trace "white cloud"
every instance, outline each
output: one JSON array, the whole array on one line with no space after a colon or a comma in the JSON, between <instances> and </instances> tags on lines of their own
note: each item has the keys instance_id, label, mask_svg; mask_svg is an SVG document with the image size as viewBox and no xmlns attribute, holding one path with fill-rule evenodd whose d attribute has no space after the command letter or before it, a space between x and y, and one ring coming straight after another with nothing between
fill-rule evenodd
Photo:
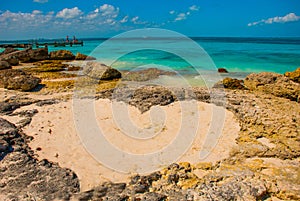
<instances>
[{"instance_id":1,"label":"white cloud","mask_svg":"<svg viewBox=\"0 0 300 201\"><path fill-rule=\"evenodd\" d=\"M70 31L77 30L79 34L85 32L89 33L93 32L98 33L116 30L118 31L123 30L127 30L134 27L146 27L150 25L149 22L141 20L139 16L131 16L123 14L120 14L120 8L107 4L103 4L103 5L85 13L77 7L71 8L65 8L58 12L43 12L39 10L33 10L30 12L17 12L5 11L0 12L0 26L7 32L0 32L0 37L10 38L18 38L20 35L32 37L47 37L52 34L52 37L56 37L62 34L70 33ZM55 30L49 29L49 27L55 27Z\"/></svg>"},{"instance_id":2,"label":"white cloud","mask_svg":"<svg viewBox=\"0 0 300 201\"><path fill-rule=\"evenodd\" d=\"M95 12L95 11L91 13L86 16L87 19L91 20L97 18L99 14L97 13L99 12Z\"/></svg>"},{"instance_id":3,"label":"white cloud","mask_svg":"<svg viewBox=\"0 0 300 201\"><path fill-rule=\"evenodd\" d=\"M175 19L174 21L179 21L187 19L186 18L186 13L179 13Z\"/></svg>"},{"instance_id":4,"label":"white cloud","mask_svg":"<svg viewBox=\"0 0 300 201\"><path fill-rule=\"evenodd\" d=\"M146 21L141 21L139 17L140 16L136 16L134 17L130 20L133 24L138 25L143 25L148 24L149 26L150 23Z\"/></svg>"},{"instance_id":5,"label":"white cloud","mask_svg":"<svg viewBox=\"0 0 300 201\"><path fill-rule=\"evenodd\" d=\"M128 20L129 16L127 14L121 21L120 19L120 23L126 23Z\"/></svg>"},{"instance_id":6,"label":"white cloud","mask_svg":"<svg viewBox=\"0 0 300 201\"><path fill-rule=\"evenodd\" d=\"M40 3L47 3L49 1L47 0L33 0L33 2Z\"/></svg>"},{"instance_id":7,"label":"white cloud","mask_svg":"<svg viewBox=\"0 0 300 201\"><path fill-rule=\"evenodd\" d=\"M15 13L8 11L5 12L0 15L0 26L2 27L6 27L6 29L15 30L30 29L33 27L37 27L41 26L46 25L54 19L53 13L43 14L42 13L42 12L38 10L35 10L30 13L23 13L21 12Z\"/></svg>"},{"instance_id":8,"label":"white cloud","mask_svg":"<svg viewBox=\"0 0 300 201\"><path fill-rule=\"evenodd\" d=\"M111 16L115 18L118 16L119 12L119 8L116 8L112 5L107 4L103 4L102 7L101 5L99 10L97 8L95 11L97 10L98 13L99 11L100 10L102 16Z\"/></svg>"},{"instance_id":9,"label":"white cloud","mask_svg":"<svg viewBox=\"0 0 300 201\"><path fill-rule=\"evenodd\" d=\"M175 14L177 14L174 20L172 21L175 22L185 20L186 20L188 16L192 14L194 12L198 11L199 9L199 7L195 5L191 5L193 6L190 6L186 12L180 12L180 13L173 10L172 10L168 13L172 15ZM169 22L171 22L170 20Z\"/></svg>"},{"instance_id":10,"label":"white cloud","mask_svg":"<svg viewBox=\"0 0 300 201\"><path fill-rule=\"evenodd\" d=\"M300 16L298 16L294 13L290 13L282 17L278 16L271 18L265 19L267 20L263 19L259 21L255 22L253 22L248 24L249 27L252 26L266 24L281 23L285 23L289 22L298 21L300 20Z\"/></svg>"},{"instance_id":11,"label":"white cloud","mask_svg":"<svg viewBox=\"0 0 300 201\"><path fill-rule=\"evenodd\" d=\"M131 21L131 22L136 23L139 18L140 17L136 16L132 18Z\"/></svg>"},{"instance_id":12,"label":"white cloud","mask_svg":"<svg viewBox=\"0 0 300 201\"><path fill-rule=\"evenodd\" d=\"M57 13L56 17L60 18L69 19L75 18L83 14L83 12L79 9L77 8L79 7L75 7L70 9L66 8L62 10Z\"/></svg>"},{"instance_id":13,"label":"white cloud","mask_svg":"<svg viewBox=\"0 0 300 201\"><path fill-rule=\"evenodd\" d=\"M198 11L199 10L199 6L193 5L189 7L189 10L194 11Z\"/></svg>"},{"instance_id":14,"label":"white cloud","mask_svg":"<svg viewBox=\"0 0 300 201\"><path fill-rule=\"evenodd\" d=\"M33 14L35 15L42 14L42 11L38 10L33 10L32 13Z\"/></svg>"}]
</instances>

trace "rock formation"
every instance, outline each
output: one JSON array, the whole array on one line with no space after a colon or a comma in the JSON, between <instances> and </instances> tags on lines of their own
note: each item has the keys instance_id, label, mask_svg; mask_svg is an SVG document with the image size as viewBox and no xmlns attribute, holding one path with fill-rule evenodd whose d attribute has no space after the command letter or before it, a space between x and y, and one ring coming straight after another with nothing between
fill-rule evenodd
<instances>
[{"instance_id":1,"label":"rock formation","mask_svg":"<svg viewBox=\"0 0 300 201\"><path fill-rule=\"evenodd\" d=\"M54 51L50 52L50 56L49 54L50 59L55 60L71 60L75 59L75 58L74 54L70 51L66 50L57 50L59 51Z\"/></svg>"},{"instance_id":2,"label":"rock formation","mask_svg":"<svg viewBox=\"0 0 300 201\"><path fill-rule=\"evenodd\" d=\"M121 78L122 75L121 74L119 71L104 64L96 62L88 62L84 67L83 72L84 74L93 79L98 80L110 80L114 79Z\"/></svg>"},{"instance_id":3,"label":"rock formation","mask_svg":"<svg viewBox=\"0 0 300 201\"><path fill-rule=\"evenodd\" d=\"M4 70L0 71L0 87L8 89L24 91L29 91L35 88L41 81L40 79L29 74L28 74L21 70L16 70L11 69L7 70Z\"/></svg>"},{"instance_id":4,"label":"rock formation","mask_svg":"<svg viewBox=\"0 0 300 201\"><path fill-rule=\"evenodd\" d=\"M276 96L285 98L289 99L293 101L298 101L298 97L300 96L300 84L294 82L287 77L284 76L279 74L267 72L262 72L264 73L253 73L247 76L244 81L245 87L246 87L251 90L260 91L262 91L266 93L272 94Z\"/></svg>"},{"instance_id":5,"label":"rock formation","mask_svg":"<svg viewBox=\"0 0 300 201\"><path fill-rule=\"evenodd\" d=\"M86 55L82 54L78 52L75 57L75 60L97 60L95 59L97 58L93 57Z\"/></svg>"}]
</instances>

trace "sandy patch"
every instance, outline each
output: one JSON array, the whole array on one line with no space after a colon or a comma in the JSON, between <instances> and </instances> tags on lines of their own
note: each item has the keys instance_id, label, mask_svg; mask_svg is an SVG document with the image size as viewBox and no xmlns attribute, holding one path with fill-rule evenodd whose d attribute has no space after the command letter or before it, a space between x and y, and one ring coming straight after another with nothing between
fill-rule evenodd
<instances>
[{"instance_id":1,"label":"sandy patch","mask_svg":"<svg viewBox=\"0 0 300 201\"><path fill-rule=\"evenodd\" d=\"M118 149L133 154L146 154L156 152L162 150L169 145L173 143L177 135L189 136L193 138L192 144L185 153L181 153L177 162L184 161L195 163L206 161L215 162L228 157L230 149L234 146L236 146L235 141L240 128L238 122L232 113L219 107L205 103L193 101L180 103L176 102L167 106L160 106L152 107L150 111L142 114L134 107L123 104L114 104L109 100L97 100L95 103L95 113L86 120L86 127L90 126L89 121L94 120L107 140ZM74 121L72 100L65 102L61 102L57 104L40 107L33 105L22 107L21 110L37 108L39 112L33 117L32 123L23 129L26 134L34 137L30 145L40 159L46 158L51 161L58 162L60 166L72 169L79 177L82 191L87 190L105 181L120 182L128 181L129 174L120 173L109 168L97 161L84 147L76 129L76 117ZM210 129L213 121L219 126L222 131L220 137ZM207 157L200 159L200 150L211 151ZM180 148L181 144L176 145L170 153L176 154ZM189 105L193 105L197 109L193 111L184 108ZM223 112L225 116L224 123L218 112ZM4 117L15 123L19 119ZM214 146L213 140L216 139L217 145ZM115 160L114 155L112 155L110 160ZM184 136L181 141L186 144ZM125 161L117 161L122 165ZM124 109L124 105L127 111L125 116ZM204 147L203 146L205 140L207 140Z\"/></svg>"}]
</instances>

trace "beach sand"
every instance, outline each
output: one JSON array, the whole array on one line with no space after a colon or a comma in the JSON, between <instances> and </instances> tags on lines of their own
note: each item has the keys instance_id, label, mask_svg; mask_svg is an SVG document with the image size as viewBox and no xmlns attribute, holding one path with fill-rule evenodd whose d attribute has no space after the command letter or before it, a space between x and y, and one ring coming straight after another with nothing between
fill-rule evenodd
<instances>
[{"instance_id":1,"label":"beach sand","mask_svg":"<svg viewBox=\"0 0 300 201\"><path fill-rule=\"evenodd\" d=\"M151 108L151 110L141 114L137 108L119 102L117 103L107 99L95 100L95 114L89 118L95 118L98 125L106 139L114 146L123 151L135 154L146 154L161 150L172 142L183 126L185 128L181 134L188 135L192 134L194 140L188 151L179 156L178 160L173 162L189 162L193 164L204 161L214 163L228 157L231 149L236 146L235 140L240 129L238 121L232 113L220 107L214 105L201 102L192 101L176 102L166 106L156 106ZM35 138L29 144L39 159L47 159L50 161L57 162L62 167L69 168L75 172L78 176L80 181L81 191L88 190L106 181L119 182L128 182L131 175L134 174L134 170L130 173L125 174L111 169L97 161L85 148L79 136L75 125L73 104L72 100L67 100L51 105L45 105L41 107L34 105L25 106L18 110L33 109L37 109L38 113L32 118L32 122L23 129L24 133ZM207 142L205 149L211 149L211 153L205 158L200 160L199 154L205 139L213 121L218 121L217 125L221 126L222 134L219 136L214 135L218 142L215 147L208 147ZM138 130L142 136L148 139L135 139L129 136L134 129ZM19 121L21 117L15 116L5 116L5 118L14 123ZM224 113L224 122L216 116L212 117L213 112L217 112ZM183 108L188 105L192 105L198 108L199 113ZM183 121L189 121L194 127L192 128L187 127L188 123ZM122 113L124 107L129 110L127 114ZM196 133L189 133L195 131L196 128ZM154 131L155 135L151 136ZM151 114L153 118L151 122Z\"/></svg>"}]
</instances>

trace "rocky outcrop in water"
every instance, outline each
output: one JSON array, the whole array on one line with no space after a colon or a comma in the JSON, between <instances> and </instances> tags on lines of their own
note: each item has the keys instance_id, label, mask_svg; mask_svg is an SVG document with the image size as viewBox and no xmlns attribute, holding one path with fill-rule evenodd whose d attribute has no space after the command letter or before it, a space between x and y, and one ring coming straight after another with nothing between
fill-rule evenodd
<instances>
[{"instance_id":1,"label":"rocky outcrop in water","mask_svg":"<svg viewBox=\"0 0 300 201\"><path fill-rule=\"evenodd\" d=\"M228 73L228 70L224 68L218 68L218 73Z\"/></svg>"}]
</instances>

